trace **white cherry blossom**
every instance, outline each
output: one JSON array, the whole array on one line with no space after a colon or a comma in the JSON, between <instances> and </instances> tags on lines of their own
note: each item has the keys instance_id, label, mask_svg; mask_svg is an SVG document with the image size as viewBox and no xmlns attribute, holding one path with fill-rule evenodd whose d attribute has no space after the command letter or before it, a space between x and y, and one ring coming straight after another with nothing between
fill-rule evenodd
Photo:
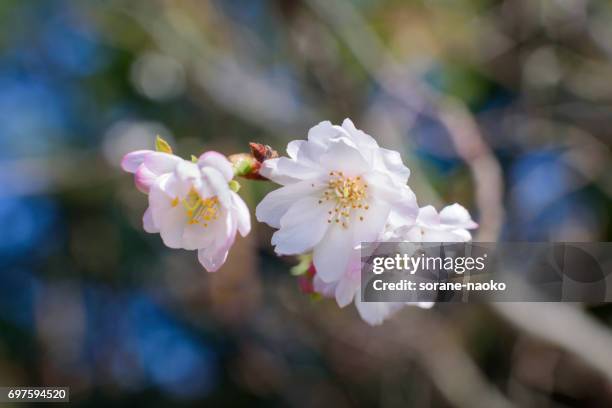
<instances>
[{"instance_id":1,"label":"white cherry blossom","mask_svg":"<svg viewBox=\"0 0 612 408\"><path fill-rule=\"evenodd\" d=\"M456 203L445 207L438 213L434 207L430 205L420 208L415 225L404 225L398 224L394 225L387 239L414 242L466 242L471 241L472 237L469 230L477 228L478 224L473 221L469 213L464 207Z\"/></svg>"},{"instance_id":2,"label":"white cherry blossom","mask_svg":"<svg viewBox=\"0 0 612 408\"><path fill-rule=\"evenodd\" d=\"M392 217L384 229L380 234L377 241L382 242L386 241L393 242L405 241L410 242L467 242L471 240L471 235L468 229L474 229L479 225L472 220L468 211L458 203L443 208L439 215L433 206L422 207L414 224L405 224L404 220ZM433 306L434 302L365 302L361 300L360 290L361 280L361 262L353 255L345 272L336 282L326 283L316 273L313 279L313 285L314 291L327 297L333 297L341 308L354 302L361 318L370 325L378 325L405 306L417 306L421 308L429 308ZM354 253L359 253L359 247Z\"/></svg>"},{"instance_id":3,"label":"white cherry blossom","mask_svg":"<svg viewBox=\"0 0 612 408\"><path fill-rule=\"evenodd\" d=\"M206 152L194 163L180 158L171 154L151 151L139 151L127 154L122 163L124 169L135 174L136 185L143 191L148 193L149 205L143 217L144 230L150 233L159 233L165 245L171 248L179 248L198 251L198 259L205 269L211 272L222 266L235 239L237 231L243 236L247 235L251 229L249 212L245 203L227 184L234 178L231 163L222 155L216 152Z\"/></svg>"},{"instance_id":4,"label":"white cherry blossom","mask_svg":"<svg viewBox=\"0 0 612 408\"><path fill-rule=\"evenodd\" d=\"M271 240L278 255L290 255L313 251L313 261L320 279L327 283L338 281L346 272L348 264L360 242L375 240L392 213L409 223L413 222L418 212L415 196L406 184L410 173L397 152L381 148L373 138L355 127L348 118L339 127L323 121L309 131L307 140L291 141L286 149L289 156L265 161L260 171L262 175L283 186L268 194L257 207L256 214L258 220L278 229Z\"/></svg>"}]
</instances>

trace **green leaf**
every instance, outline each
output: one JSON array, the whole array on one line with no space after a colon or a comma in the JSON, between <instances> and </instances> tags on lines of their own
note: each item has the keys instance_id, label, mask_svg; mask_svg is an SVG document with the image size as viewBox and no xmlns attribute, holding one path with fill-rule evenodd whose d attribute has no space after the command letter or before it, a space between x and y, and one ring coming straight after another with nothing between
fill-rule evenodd
<instances>
[{"instance_id":1,"label":"green leaf","mask_svg":"<svg viewBox=\"0 0 612 408\"><path fill-rule=\"evenodd\" d=\"M191 160L193 163L197 163L198 162L198 158L194 155L191 155Z\"/></svg>"},{"instance_id":2,"label":"green leaf","mask_svg":"<svg viewBox=\"0 0 612 408\"><path fill-rule=\"evenodd\" d=\"M156 151L165 153L172 154L172 149L168 142L166 141L158 135L157 135L155 144L156 148Z\"/></svg>"}]
</instances>

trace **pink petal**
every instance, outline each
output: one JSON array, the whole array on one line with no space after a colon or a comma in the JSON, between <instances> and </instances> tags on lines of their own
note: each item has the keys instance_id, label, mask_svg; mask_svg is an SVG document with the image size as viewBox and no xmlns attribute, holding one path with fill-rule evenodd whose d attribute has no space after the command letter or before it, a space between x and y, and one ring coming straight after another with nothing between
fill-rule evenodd
<instances>
[{"instance_id":1,"label":"pink petal","mask_svg":"<svg viewBox=\"0 0 612 408\"><path fill-rule=\"evenodd\" d=\"M121 166L124 171L131 173L135 173L140 165L144 162L145 159L149 154L154 153L152 150L140 150L134 151L129 153L124 156L121 162Z\"/></svg>"},{"instance_id":2,"label":"pink petal","mask_svg":"<svg viewBox=\"0 0 612 408\"><path fill-rule=\"evenodd\" d=\"M135 183L137 188L143 193L148 194L150 190L150 188L156 180L158 176L152 172L142 163L138 168L135 174Z\"/></svg>"}]
</instances>

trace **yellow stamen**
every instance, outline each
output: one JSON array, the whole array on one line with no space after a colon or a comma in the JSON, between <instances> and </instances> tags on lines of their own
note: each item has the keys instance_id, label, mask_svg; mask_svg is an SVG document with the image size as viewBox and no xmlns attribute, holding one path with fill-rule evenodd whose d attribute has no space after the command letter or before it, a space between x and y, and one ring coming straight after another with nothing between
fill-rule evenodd
<instances>
[{"instance_id":1,"label":"yellow stamen","mask_svg":"<svg viewBox=\"0 0 612 408\"><path fill-rule=\"evenodd\" d=\"M192 188L184 199L180 200L176 196L171 202L172 207L176 207L181 202L188 218L188 225L201 225L204 227L208 227L208 222L218 219L220 207L219 202L216 196L212 197L202 198L197 191Z\"/></svg>"},{"instance_id":2,"label":"yellow stamen","mask_svg":"<svg viewBox=\"0 0 612 408\"><path fill-rule=\"evenodd\" d=\"M368 209L367 200L367 190L368 186L362 180L361 176L352 177L346 176L343 172L335 171L331 171L329 180L321 198L318 202L321 204L330 200L334 201L334 207L328 212L329 216L328 221L330 223L334 222L341 225L345 228L348 228L351 216L353 211L361 211L362 208ZM363 221L364 217L359 215L359 220Z\"/></svg>"}]
</instances>

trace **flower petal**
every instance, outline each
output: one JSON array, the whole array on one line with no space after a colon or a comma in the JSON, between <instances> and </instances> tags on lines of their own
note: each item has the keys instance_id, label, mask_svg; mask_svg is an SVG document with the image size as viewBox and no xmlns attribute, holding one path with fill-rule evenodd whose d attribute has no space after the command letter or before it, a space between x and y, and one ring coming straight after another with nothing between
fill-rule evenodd
<instances>
[{"instance_id":1,"label":"flower petal","mask_svg":"<svg viewBox=\"0 0 612 408\"><path fill-rule=\"evenodd\" d=\"M392 302L362 302L360 296L356 296L355 303L357 309L362 319L370 325L373 326L380 325L385 320L404 306L404 303Z\"/></svg>"},{"instance_id":2,"label":"flower petal","mask_svg":"<svg viewBox=\"0 0 612 408\"><path fill-rule=\"evenodd\" d=\"M338 281L346 271L351 258L355 256L354 252L358 255L358 251L354 249L352 242L352 235L350 231L339 226L335 225L327 229L327 233L314 249L313 254L313 262L317 271L317 275L325 282L331 282Z\"/></svg>"},{"instance_id":3,"label":"flower petal","mask_svg":"<svg viewBox=\"0 0 612 408\"><path fill-rule=\"evenodd\" d=\"M148 194L152 185L153 185L156 180L158 176L149 170L144 163L140 165L135 173L135 177L134 178L136 187L143 193Z\"/></svg>"},{"instance_id":4,"label":"flower petal","mask_svg":"<svg viewBox=\"0 0 612 408\"><path fill-rule=\"evenodd\" d=\"M310 129L308 133L308 141L312 143L323 147L328 146L331 141L336 138L341 136L348 137L348 133L341 127L332 125L331 121L323 121L318 124Z\"/></svg>"},{"instance_id":5,"label":"flower petal","mask_svg":"<svg viewBox=\"0 0 612 408\"><path fill-rule=\"evenodd\" d=\"M198 250L198 258L200 262L208 272L215 272L225 263L230 249L234 242L236 234L236 221L230 212L224 217L222 218L224 222L216 224L215 228L218 229L214 232L215 240L213 244L205 248Z\"/></svg>"},{"instance_id":6,"label":"flower petal","mask_svg":"<svg viewBox=\"0 0 612 408\"><path fill-rule=\"evenodd\" d=\"M213 151L209 151L204 153L199 157L198 162L198 166L203 167L212 167L219 171L223 176L227 182L233 179L234 174L232 166L228 159L220 153Z\"/></svg>"},{"instance_id":7,"label":"flower petal","mask_svg":"<svg viewBox=\"0 0 612 408\"><path fill-rule=\"evenodd\" d=\"M154 224L159 228L161 237L165 245L171 248L181 248L183 229L187 221L187 217L182 207L172 205L173 198L177 195L177 180L174 174L166 174L159 177L152 186L149 195L149 206Z\"/></svg>"},{"instance_id":8,"label":"flower petal","mask_svg":"<svg viewBox=\"0 0 612 408\"><path fill-rule=\"evenodd\" d=\"M315 292L323 296L328 297L332 297L335 295L335 291L337 284L337 282L328 283L323 281L319 276L315 274L313 281L313 288Z\"/></svg>"},{"instance_id":9,"label":"flower petal","mask_svg":"<svg viewBox=\"0 0 612 408\"><path fill-rule=\"evenodd\" d=\"M240 196L234 192L231 192L234 212L237 220L237 226L238 230L243 237L247 235L250 232L251 228L250 212L246 204Z\"/></svg>"},{"instance_id":10,"label":"flower petal","mask_svg":"<svg viewBox=\"0 0 612 408\"><path fill-rule=\"evenodd\" d=\"M372 137L361 130L357 129L349 118L346 118L342 124L342 128L349 134L351 139L361 148L378 148L378 144Z\"/></svg>"},{"instance_id":11,"label":"flower petal","mask_svg":"<svg viewBox=\"0 0 612 408\"><path fill-rule=\"evenodd\" d=\"M151 172L157 175L173 172L175 168L179 163L184 162L180 157L170 154L159 152L153 151L145 157L144 164Z\"/></svg>"},{"instance_id":12,"label":"flower petal","mask_svg":"<svg viewBox=\"0 0 612 408\"><path fill-rule=\"evenodd\" d=\"M184 229L187 223L187 218L182 208L177 207L165 211L159 216L154 217L156 225L159 225L160 235L165 245L171 248L184 248L183 239L183 235Z\"/></svg>"},{"instance_id":13,"label":"flower petal","mask_svg":"<svg viewBox=\"0 0 612 408\"><path fill-rule=\"evenodd\" d=\"M302 161L296 161L288 158L282 157L281 158L266 160L260 169L260 174L269 179L281 185L285 185L308 179L317 178L324 174L323 170L314 166L314 162L311 166L307 165Z\"/></svg>"},{"instance_id":14,"label":"flower petal","mask_svg":"<svg viewBox=\"0 0 612 408\"><path fill-rule=\"evenodd\" d=\"M155 224L152 217L152 213L151 208L147 208L143 216L143 226L144 230L148 233L158 233L159 229Z\"/></svg>"},{"instance_id":15,"label":"flower petal","mask_svg":"<svg viewBox=\"0 0 612 408\"><path fill-rule=\"evenodd\" d=\"M304 147L308 142L304 140L294 140L288 143L286 151L290 158L294 159L294 160L298 158L298 156L300 149Z\"/></svg>"},{"instance_id":16,"label":"flower petal","mask_svg":"<svg viewBox=\"0 0 612 408\"><path fill-rule=\"evenodd\" d=\"M431 227L435 227L439 226L440 222L440 218L437 212L433 206L430 205L419 208L418 221L419 225Z\"/></svg>"},{"instance_id":17,"label":"flower petal","mask_svg":"<svg viewBox=\"0 0 612 408\"><path fill-rule=\"evenodd\" d=\"M331 204L319 204L317 198L313 197L306 197L293 204L281 219L280 222L281 228L272 236L272 243L275 247L275 252L280 255L290 255L303 253L311 250L321 240L328 228L327 213L331 208Z\"/></svg>"},{"instance_id":18,"label":"flower petal","mask_svg":"<svg viewBox=\"0 0 612 408\"><path fill-rule=\"evenodd\" d=\"M229 253L229 248L224 248L216 251L212 251L208 249L198 249L198 259L202 266L209 272L216 272L225 262Z\"/></svg>"},{"instance_id":19,"label":"flower petal","mask_svg":"<svg viewBox=\"0 0 612 408\"><path fill-rule=\"evenodd\" d=\"M280 228L280 219L288 210L291 205L301 198L315 193L319 190L312 186L313 183L306 181L301 182L288 185L268 193L260 203L256 206L256 217L259 222L263 222L275 228Z\"/></svg>"},{"instance_id":20,"label":"flower petal","mask_svg":"<svg viewBox=\"0 0 612 408\"><path fill-rule=\"evenodd\" d=\"M343 138L330 142L330 148L320 157L320 163L325 169L333 171L341 171L346 173L349 175L358 175L368 170L369 166L367 162L356 147L350 145L348 139Z\"/></svg>"},{"instance_id":21,"label":"flower petal","mask_svg":"<svg viewBox=\"0 0 612 408\"><path fill-rule=\"evenodd\" d=\"M146 156L154 152L155 151L149 150L140 150L134 151L129 153L124 156L121 162L121 166L124 171L131 173L135 173L138 168L145 160Z\"/></svg>"},{"instance_id":22,"label":"flower petal","mask_svg":"<svg viewBox=\"0 0 612 408\"><path fill-rule=\"evenodd\" d=\"M382 148L379 148L376 163L377 169L385 172L391 176L397 184L406 184L410 175L410 169L404 165L399 152Z\"/></svg>"},{"instance_id":23,"label":"flower petal","mask_svg":"<svg viewBox=\"0 0 612 408\"><path fill-rule=\"evenodd\" d=\"M230 193L232 192L229 187L227 182L221 173L217 170L211 167L205 167L200 170L203 177L203 182L200 189L201 195L204 197L216 196L221 204L225 207L231 207L231 197Z\"/></svg>"},{"instance_id":24,"label":"flower petal","mask_svg":"<svg viewBox=\"0 0 612 408\"><path fill-rule=\"evenodd\" d=\"M210 230L199 224L189 224L187 223L184 228L183 232L182 241L184 249L191 250L198 249L210 246L213 243L214 237Z\"/></svg>"},{"instance_id":25,"label":"flower petal","mask_svg":"<svg viewBox=\"0 0 612 408\"><path fill-rule=\"evenodd\" d=\"M390 214L390 206L382 200L371 200L368 209L352 215L351 225L353 245L356 246L362 242L368 242L375 241L383 231ZM363 216L363 222L358 218Z\"/></svg>"},{"instance_id":26,"label":"flower petal","mask_svg":"<svg viewBox=\"0 0 612 408\"><path fill-rule=\"evenodd\" d=\"M452 226L458 228L463 228L470 229L477 228L478 224L473 221L468 211L464 207L457 203L444 207L439 213L440 223L446 226Z\"/></svg>"},{"instance_id":27,"label":"flower petal","mask_svg":"<svg viewBox=\"0 0 612 408\"><path fill-rule=\"evenodd\" d=\"M344 307L349 304L354 300L355 296L359 296L360 282L360 278L358 275L356 280L354 276L350 276L347 274L341 279L339 281L335 291L335 297L337 302L340 307Z\"/></svg>"}]
</instances>

